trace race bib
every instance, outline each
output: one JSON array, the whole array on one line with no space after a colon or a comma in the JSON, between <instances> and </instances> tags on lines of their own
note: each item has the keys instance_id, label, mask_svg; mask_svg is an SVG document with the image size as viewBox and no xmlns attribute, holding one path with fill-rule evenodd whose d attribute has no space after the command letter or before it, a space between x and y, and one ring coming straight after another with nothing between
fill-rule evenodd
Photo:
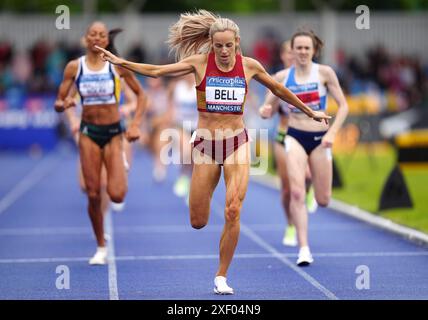
<instances>
[{"instance_id":1,"label":"race bib","mask_svg":"<svg viewBox=\"0 0 428 320\"><path fill-rule=\"evenodd\" d=\"M310 83L306 84L300 84L289 86L288 89L294 93L299 99L313 110L316 111L320 110L320 98L318 88L318 83ZM299 108L291 108L292 112L302 112Z\"/></svg>"},{"instance_id":2,"label":"race bib","mask_svg":"<svg viewBox=\"0 0 428 320\"><path fill-rule=\"evenodd\" d=\"M112 78L111 78L109 74L104 74L102 75L84 75L80 81L79 90L84 97L87 98L91 97L110 96L114 93L114 82Z\"/></svg>"},{"instance_id":3,"label":"race bib","mask_svg":"<svg viewBox=\"0 0 428 320\"><path fill-rule=\"evenodd\" d=\"M246 87L245 78L239 77L229 78L231 77L207 77L206 82L206 107L207 111L214 112L242 113L243 104L245 99Z\"/></svg>"}]
</instances>

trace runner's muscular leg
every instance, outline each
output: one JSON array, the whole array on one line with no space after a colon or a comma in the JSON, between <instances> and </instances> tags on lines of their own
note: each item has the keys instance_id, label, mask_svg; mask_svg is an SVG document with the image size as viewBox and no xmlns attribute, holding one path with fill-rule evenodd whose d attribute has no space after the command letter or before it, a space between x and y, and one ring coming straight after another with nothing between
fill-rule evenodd
<instances>
[{"instance_id":1,"label":"runner's muscular leg","mask_svg":"<svg viewBox=\"0 0 428 320\"><path fill-rule=\"evenodd\" d=\"M290 190L285 155L285 150L284 146L274 142L274 152L277 165L277 170L281 183L281 200L286 217L288 225L293 225L292 217L291 217L289 204L290 202Z\"/></svg>"},{"instance_id":2,"label":"runner's muscular leg","mask_svg":"<svg viewBox=\"0 0 428 320\"><path fill-rule=\"evenodd\" d=\"M200 162L193 165L192 179L191 180L189 201L190 215L190 221L193 228L199 229L204 227L208 222L210 211L210 204L213 193L218 183L221 173L221 169L219 165L214 163L202 163ZM201 156L200 151L193 149L194 153L197 157Z\"/></svg>"},{"instance_id":3,"label":"runner's muscular leg","mask_svg":"<svg viewBox=\"0 0 428 320\"><path fill-rule=\"evenodd\" d=\"M123 157L123 146L122 135L115 135L111 140L104 148L104 158L103 158L107 173L107 191L109 195L112 202L119 203L123 202L127 191L127 176L124 164Z\"/></svg>"},{"instance_id":4,"label":"runner's muscular leg","mask_svg":"<svg viewBox=\"0 0 428 320\"><path fill-rule=\"evenodd\" d=\"M305 183L305 177L307 162L307 155L303 148L294 138L287 136L286 140L287 148L286 157L287 169L290 186L290 211L292 218L297 230L298 240L300 247L308 245L308 238L307 234L308 226L308 220L307 213L304 201L306 192Z\"/></svg>"},{"instance_id":5,"label":"runner's muscular leg","mask_svg":"<svg viewBox=\"0 0 428 320\"><path fill-rule=\"evenodd\" d=\"M243 203L247 190L249 178L249 170L250 166L249 161L249 143L247 142L239 147L225 162L224 167L224 176L226 187L226 202L224 214L225 216L225 223L220 241L220 257L219 266L216 276L226 276L229 267L231 262L239 239L240 227L240 215Z\"/></svg>"},{"instance_id":6,"label":"runner's muscular leg","mask_svg":"<svg viewBox=\"0 0 428 320\"><path fill-rule=\"evenodd\" d=\"M310 156L309 161L312 177L312 182L314 187L315 195L316 200L319 205L324 207L328 205L331 197L332 187L332 166L331 149L327 149L320 145L313 150Z\"/></svg>"},{"instance_id":7,"label":"runner's muscular leg","mask_svg":"<svg viewBox=\"0 0 428 320\"><path fill-rule=\"evenodd\" d=\"M81 133L79 141L80 160L88 198L88 210L93 229L95 234L98 246L105 246L103 223L103 216L101 210L101 193L100 195L101 184L102 151L97 144L88 137L82 134Z\"/></svg>"}]
</instances>

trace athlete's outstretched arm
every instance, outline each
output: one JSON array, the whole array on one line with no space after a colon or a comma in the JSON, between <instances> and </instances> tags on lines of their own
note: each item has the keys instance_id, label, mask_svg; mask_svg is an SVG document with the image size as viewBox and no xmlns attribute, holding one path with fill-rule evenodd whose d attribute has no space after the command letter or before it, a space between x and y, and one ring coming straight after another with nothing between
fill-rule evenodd
<instances>
[{"instance_id":1,"label":"athlete's outstretched arm","mask_svg":"<svg viewBox=\"0 0 428 320\"><path fill-rule=\"evenodd\" d=\"M170 75L174 76L179 75L184 75L189 73L194 72L194 66L192 62L192 56L182 60L182 61L176 63L164 65L157 65L138 63L131 62L116 56L110 52L98 46L94 46L101 52L100 54L101 58L112 63L141 74L147 76L156 78L162 76Z\"/></svg>"},{"instance_id":2,"label":"athlete's outstretched arm","mask_svg":"<svg viewBox=\"0 0 428 320\"><path fill-rule=\"evenodd\" d=\"M266 87L271 90L272 93L280 98L284 101L296 107L306 114L309 117L317 121L325 120L326 124L331 117L323 113L324 112L314 111L303 103L296 95L286 88L280 83L274 80L266 71L259 62L253 59L246 57L246 63L251 76Z\"/></svg>"}]
</instances>

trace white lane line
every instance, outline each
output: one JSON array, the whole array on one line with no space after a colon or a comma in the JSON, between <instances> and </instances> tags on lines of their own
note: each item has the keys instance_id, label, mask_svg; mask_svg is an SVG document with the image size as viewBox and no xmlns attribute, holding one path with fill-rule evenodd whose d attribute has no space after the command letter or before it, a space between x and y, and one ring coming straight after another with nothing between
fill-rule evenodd
<instances>
[{"instance_id":1,"label":"white lane line","mask_svg":"<svg viewBox=\"0 0 428 320\"><path fill-rule=\"evenodd\" d=\"M53 170L53 166L59 163L60 159L52 153L40 162L25 176L0 200L0 215L6 211L12 204L29 190L41 180L45 176Z\"/></svg>"},{"instance_id":2,"label":"white lane line","mask_svg":"<svg viewBox=\"0 0 428 320\"><path fill-rule=\"evenodd\" d=\"M420 256L428 256L428 251L405 251L401 252L353 252L321 253L313 254L314 257L326 257L342 258L365 257L397 257Z\"/></svg>"},{"instance_id":3,"label":"white lane line","mask_svg":"<svg viewBox=\"0 0 428 320\"><path fill-rule=\"evenodd\" d=\"M54 235L77 235L88 234L92 235L93 233L91 227L52 227L48 228L0 228L0 236L33 236Z\"/></svg>"},{"instance_id":4,"label":"white lane line","mask_svg":"<svg viewBox=\"0 0 428 320\"><path fill-rule=\"evenodd\" d=\"M75 235L92 234L92 229L89 227L50 227L48 228L0 228L0 236L30 236L53 235ZM151 226L147 226L115 227L115 234L146 233L186 233L193 230L190 226L176 225L153 225ZM248 224L246 225L254 231L283 231L284 227L282 225L274 224ZM316 226L311 227L311 230L323 230L327 231L338 230L354 230L357 228L341 224L337 224L329 227L324 226L319 228ZM204 231L209 232L217 232L223 230L223 225L208 225Z\"/></svg>"},{"instance_id":5,"label":"white lane line","mask_svg":"<svg viewBox=\"0 0 428 320\"><path fill-rule=\"evenodd\" d=\"M312 285L319 290L328 298L332 300L338 300L337 296L321 284L314 278L293 263L286 257L285 257L277 250L272 246L265 241L244 224L241 221L241 230L243 234L244 234L265 250L270 253L276 258L292 269L294 271L301 276ZM220 217L224 218L223 209L214 198L212 203L214 210Z\"/></svg>"},{"instance_id":6,"label":"white lane line","mask_svg":"<svg viewBox=\"0 0 428 320\"><path fill-rule=\"evenodd\" d=\"M206 254L202 255L157 255L135 256L116 256L114 261L147 261L170 260L205 260L218 259L218 254ZM76 262L87 261L90 257L64 257L62 258L39 258L17 259L0 259L0 264L29 263L42 263L65 262ZM273 258L273 256L269 254L239 254L234 257L243 259L262 258Z\"/></svg>"},{"instance_id":7,"label":"white lane line","mask_svg":"<svg viewBox=\"0 0 428 320\"><path fill-rule=\"evenodd\" d=\"M399 224L385 218L366 211L359 208L340 201L332 198L328 207L338 212L365 222L376 227L395 233L417 243L428 244L428 234L422 232Z\"/></svg>"},{"instance_id":8,"label":"white lane line","mask_svg":"<svg viewBox=\"0 0 428 320\"><path fill-rule=\"evenodd\" d=\"M35 236L44 235L73 235L92 234L92 229L89 227L51 227L49 228L0 228L0 236L28 236L37 235ZM115 227L115 234L144 233L169 233L173 232L182 233L187 233L193 230L190 226L176 225L168 225L166 226L144 226L122 227ZM214 225L206 230L208 231L216 232L223 229L223 225Z\"/></svg>"},{"instance_id":9,"label":"white lane line","mask_svg":"<svg viewBox=\"0 0 428 320\"><path fill-rule=\"evenodd\" d=\"M428 251L407 251L405 252L351 252L321 253L313 254L314 257L323 258L342 258L365 257L407 257L428 256ZM218 259L218 254L206 254L202 255L155 255L133 256L115 256L115 261L148 261L171 260L203 260ZM90 257L56 257L54 258L35 258L13 259L0 259L0 264L10 264L33 263L47 263L70 262L87 262ZM242 259L275 258L279 255L268 253L244 253L242 254L236 254L233 259ZM279 256L287 258L297 258L297 254L291 253L281 253Z\"/></svg>"},{"instance_id":10,"label":"white lane line","mask_svg":"<svg viewBox=\"0 0 428 320\"><path fill-rule=\"evenodd\" d=\"M354 218L361 222L367 223L375 227L381 228L399 235L419 244L428 244L428 234L419 231L406 226L401 225L383 217L361 209L356 206L348 204L336 199L331 199L328 208L335 210L337 212ZM253 176L252 179L255 182L267 187L279 190L280 186L280 181L278 176L267 175L265 176Z\"/></svg>"},{"instance_id":11,"label":"white lane line","mask_svg":"<svg viewBox=\"0 0 428 320\"><path fill-rule=\"evenodd\" d=\"M109 294L110 300L119 300L118 288L117 279L117 273L115 253L114 246L114 236L111 211L108 211L105 217L105 231L109 236L109 240L107 241L108 259L108 274L109 290Z\"/></svg>"},{"instance_id":12,"label":"white lane line","mask_svg":"<svg viewBox=\"0 0 428 320\"><path fill-rule=\"evenodd\" d=\"M80 262L84 261L86 262L88 261L90 257L60 257L56 258L28 258L6 259L0 259L0 264L12 264L39 263L52 263L71 262Z\"/></svg>"}]
</instances>

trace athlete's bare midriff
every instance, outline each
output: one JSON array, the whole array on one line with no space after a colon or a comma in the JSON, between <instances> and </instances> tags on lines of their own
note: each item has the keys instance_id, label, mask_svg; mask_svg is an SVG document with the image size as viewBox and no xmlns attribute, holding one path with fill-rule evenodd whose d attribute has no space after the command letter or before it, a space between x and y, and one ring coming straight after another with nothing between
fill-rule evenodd
<instances>
[{"instance_id":1,"label":"athlete's bare midriff","mask_svg":"<svg viewBox=\"0 0 428 320\"><path fill-rule=\"evenodd\" d=\"M327 131L329 127L324 121L320 122L317 122L310 118L305 114L297 113L290 112L288 126L300 130L312 132Z\"/></svg>"},{"instance_id":2,"label":"athlete's bare midriff","mask_svg":"<svg viewBox=\"0 0 428 320\"><path fill-rule=\"evenodd\" d=\"M107 105L95 105L83 106L82 115L82 120L88 123L99 125L109 125L120 121L120 115L118 109L118 104L111 104Z\"/></svg>"},{"instance_id":3,"label":"athlete's bare midriff","mask_svg":"<svg viewBox=\"0 0 428 320\"><path fill-rule=\"evenodd\" d=\"M244 129L245 125L243 119L243 115L223 114L203 112L199 112L198 128L197 131L201 131L201 129L205 129L210 132L214 140L216 140L216 131L218 136L219 135L224 138L232 137L240 133Z\"/></svg>"}]
</instances>

